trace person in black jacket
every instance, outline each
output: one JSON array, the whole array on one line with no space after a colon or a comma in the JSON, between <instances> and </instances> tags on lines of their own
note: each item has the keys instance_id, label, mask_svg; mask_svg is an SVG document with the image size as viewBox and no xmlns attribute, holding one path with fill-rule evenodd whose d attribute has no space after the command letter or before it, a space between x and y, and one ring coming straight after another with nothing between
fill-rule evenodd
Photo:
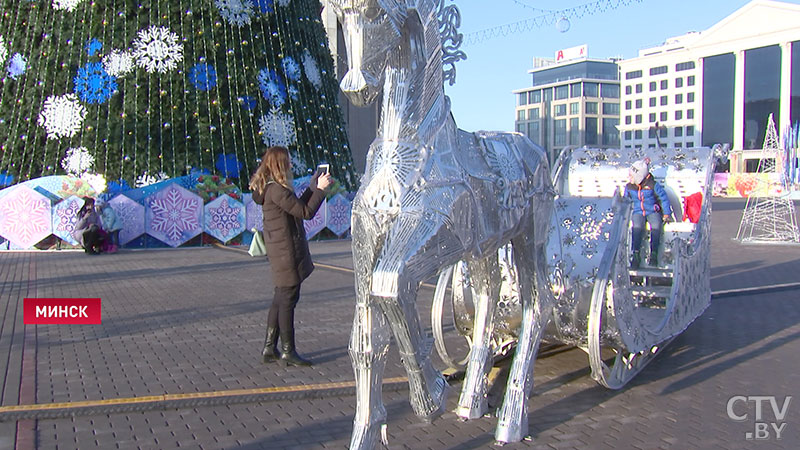
<instances>
[{"instance_id":1,"label":"person in black jacket","mask_svg":"<svg viewBox=\"0 0 800 450\"><path fill-rule=\"evenodd\" d=\"M332 183L331 175L315 173L308 188L297 198L292 187L291 164L288 150L283 147L271 147L264 153L260 164L250 181L249 187L253 193L253 201L262 205L263 217L263 236L273 278L274 298L269 311L265 342L261 358L265 363L279 358L285 365L308 366L312 363L297 354L295 344L294 313L298 300L302 281L310 275L314 268L309 250L303 221L313 218L325 198L325 191ZM281 341L281 353L278 357L277 344L278 335Z\"/></svg>"}]
</instances>

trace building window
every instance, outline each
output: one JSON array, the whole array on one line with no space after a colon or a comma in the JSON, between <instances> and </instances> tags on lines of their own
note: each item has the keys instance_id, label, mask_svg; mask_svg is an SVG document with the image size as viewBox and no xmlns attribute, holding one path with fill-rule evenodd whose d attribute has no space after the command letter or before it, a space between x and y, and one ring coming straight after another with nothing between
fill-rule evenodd
<instances>
[{"instance_id":1,"label":"building window","mask_svg":"<svg viewBox=\"0 0 800 450\"><path fill-rule=\"evenodd\" d=\"M694 126L687 126L686 129L686 136L694 136Z\"/></svg>"},{"instance_id":2,"label":"building window","mask_svg":"<svg viewBox=\"0 0 800 450\"><path fill-rule=\"evenodd\" d=\"M624 132L624 139L630 141L632 137L632 132L629 130Z\"/></svg>"},{"instance_id":3,"label":"building window","mask_svg":"<svg viewBox=\"0 0 800 450\"><path fill-rule=\"evenodd\" d=\"M665 95L660 97L660 105L664 106L668 104L668 96Z\"/></svg>"},{"instance_id":4,"label":"building window","mask_svg":"<svg viewBox=\"0 0 800 450\"><path fill-rule=\"evenodd\" d=\"M635 114L635 123L638 124L642 123L642 116L641 114L637 114L636 116Z\"/></svg>"},{"instance_id":5,"label":"building window","mask_svg":"<svg viewBox=\"0 0 800 450\"><path fill-rule=\"evenodd\" d=\"M625 124L630 125L632 122L632 117L628 115L628 116L625 117Z\"/></svg>"},{"instance_id":6,"label":"building window","mask_svg":"<svg viewBox=\"0 0 800 450\"><path fill-rule=\"evenodd\" d=\"M516 131L524 134L525 128L525 124L523 123L517 123L516 126ZM530 136L529 137L530 139Z\"/></svg>"},{"instance_id":7,"label":"building window","mask_svg":"<svg viewBox=\"0 0 800 450\"><path fill-rule=\"evenodd\" d=\"M597 102L586 102L585 107L585 112L588 114L597 114L598 112L598 107Z\"/></svg>"},{"instance_id":8,"label":"building window","mask_svg":"<svg viewBox=\"0 0 800 450\"><path fill-rule=\"evenodd\" d=\"M541 142L540 135L540 124L539 120L534 122L528 122L528 137L533 141L538 143Z\"/></svg>"},{"instance_id":9,"label":"building window","mask_svg":"<svg viewBox=\"0 0 800 450\"><path fill-rule=\"evenodd\" d=\"M565 104L557 104L559 105L554 105L554 116L558 117L565 116L567 113L567 105Z\"/></svg>"},{"instance_id":10,"label":"building window","mask_svg":"<svg viewBox=\"0 0 800 450\"><path fill-rule=\"evenodd\" d=\"M625 88L626 95L628 95L632 94L632 87L631 85L627 85Z\"/></svg>"},{"instance_id":11,"label":"building window","mask_svg":"<svg viewBox=\"0 0 800 450\"><path fill-rule=\"evenodd\" d=\"M517 113L517 121L524 121L525 119L525 110L518 110Z\"/></svg>"},{"instance_id":12,"label":"building window","mask_svg":"<svg viewBox=\"0 0 800 450\"><path fill-rule=\"evenodd\" d=\"M520 93L518 96L518 106L523 106L528 104L528 93L526 92L524 93Z\"/></svg>"},{"instance_id":13,"label":"building window","mask_svg":"<svg viewBox=\"0 0 800 450\"><path fill-rule=\"evenodd\" d=\"M668 80L665 79L660 82L660 88L663 90L668 89Z\"/></svg>"},{"instance_id":14,"label":"building window","mask_svg":"<svg viewBox=\"0 0 800 450\"><path fill-rule=\"evenodd\" d=\"M630 110L632 105L632 102L629 100L628 99L625 103L625 108L626 110Z\"/></svg>"},{"instance_id":15,"label":"building window","mask_svg":"<svg viewBox=\"0 0 800 450\"><path fill-rule=\"evenodd\" d=\"M659 120L662 122L666 121L668 117L668 113L665 111L661 112L660 111Z\"/></svg>"},{"instance_id":16,"label":"building window","mask_svg":"<svg viewBox=\"0 0 800 450\"><path fill-rule=\"evenodd\" d=\"M580 145L580 118L571 118L569 121L570 130L569 128L569 145Z\"/></svg>"},{"instance_id":17,"label":"building window","mask_svg":"<svg viewBox=\"0 0 800 450\"><path fill-rule=\"evenodd\" d=\"M675 79L675 87L678 88L682 87L683 85L683 78L681 77L679 77Z\"/></svg>"},{"instance_id":18,"label":"building window","mask_svg":"<svg viewBox=\"0 0 800 450\"><path fill-rule=\"evenodd\" d=\"M676 64L675 69L676 72L681 71L690 70L695 68L695 63L692 61L688 61L690 62L685 62Z\"/></svg>"},{"instance_id":19,"label":"building window","mask_svg":"<svg viewBox=\"0 0 800 450\"><path fill-rule=\"evenodd\" d=\"M606 98L620 98L620 90L619 85L615 84L602 83L600 86L601 92L601 97Z\"/></svg>"},{"instance_id":20,"label":"building window","mask_svg":"<svg viewBox=\"0 0 800 450\"><path fill-rule=\"evenodd\" d=\"M650 113L649 116L649 122L652 123L656 122L656 114L654 113Z\"/></svg>"},{"instance_id":21,"label":"building window","mask_svg":"<svg viewBox=\"0 0 800 450\"><path fill-rule=\"evenodd\" d=\"M642 100L640 99L638 99L635 101L636 109L641 109L642 107Z\"/></svg>"},{"instance_id":22,"label":"building window","mask_svg":"<svg viewBox=\"0 0 800 450\"><path fill-rule=\"evenodd\" d=\"M668 130L666 127L663 127L659 128L659 136L662 138L667 138L668 136Z\"/></svg>"},{"instance_id":23,"label":"building window","mask_svg":"<svg viewBox=\"0 0 800 450\"><path fill-rule=\"evenodd\" d=\"M569 85L561 85L563 86L559 86L555 87L555 100L560 100L565 99L569 97Z\"/></svg>"},{"instance_id":24,"label":"building window","mask_svg":"<svg viewBox=\"0 0 800 450\"><path fill-rule=\"evenodd\" d=\"M678 127L674 128L674 136L677 137L682 137L683 135L683 128L681 127Z\"/></svg>"},{"instance_id":25,"label":"building window","mask_svg":"<svg viewBox=\"0 0 800 450\"><path fill-rule=\"evenodd\" d=\"M649 83L649 91L652 91L650 92L657 90L657 83L654 81L653 81Z\"/></svg>"},{"instance_id":26,"label":"building window","mask_svg":"<svg viewBox=\"0 0 800 450\"><path fill-rule=\"evenodd\" d=\"M572 98L581 97L582 93L582 87L581 83L575 83L570 85L570 97Z\"/></svg>"},{"instance_id":27,"label":"building window","mask_svg":"<svg viewBox=\"0 0 800 450\"><path fill-rule=\"evenodd\" d=\"M636 84L635 87L635 92L638 93L642 93L642 84Z\"/></svg>"},{"instance_id":28,"label":"building window","mask_svg":"<svg viewBox=\"0 0 800 450\"><path fill-rule=\"evenodd\" d=\"M676 110L675 113L675 120L681 120L682 118L682 111L680 110Z\"/></svg>"},{"instance_id":29,"label":"building window","mask_svg":"<svg viewBox=\"0 0 800 450\"><path fill-rule=\"evenodd\" d=\"M639 70L635 71L627 72L625 76L626 80L634 79L643 77L642 76L642 70Z\"/></svg>"},{"instance_id":30,"label":"building window","mask_svg":"<svg viewBox=\"0 0 800 450\"><path fill-rule=\"evenodd\" d=\"M687 119L693 119L694 117L694 111L693 109L689 109L686 111L687 115Z\"/></svg>"},{"instance_id":31,"label":"building window","mask_svg":"<svg viewBox=\"0 0 800 450\"><path fill-rule=\"evenodd\" d=\"M615 118L602 118L603 134L603 145L607 146L618 147L620 142L619 141L619 131L616 129L619 123L619 119Z\"/></svg>"},{"instance_id":32,"label":"building window","mask_svg":"<svg viewBox=\"0 0 800 450\"><path fill-rule=\"evenodd\" d=\"M583 88L584 90L583 95L586 97L591 97L595 98L598 97L598 84L596 83L587 83L589 82L585 83Z\"/></svg>"},{"instance_id":33,"label":"building window","mask_svg":"<svg viewBox=\"0 0 800 450\"><path fill-rule=\"evenodd\" d=\"M541 103L542 96L541 95L541 90L530 91L530 96L529 101L532 105L533 104Z\"/></svg>"},{"instance_id":34,"label":"building window","mask_svg":"<svg viewBox=\"0 0 800 450\"><path fill-rule=\"evenodd\" d=\"M577 102L572 102L574 103L570 103L570 114L573 115L579 114L579 103Z\"/></svg>"},{"instance_id":35,"label":"building window","mask_svg":"<svg viewBox=\"0 0 800 450\"><path fill-rule=\"evenodd\" d=\"M553 93L552 88L545 88L547 89L543 89L543 99L546 103L552 101L553 97Z\"/></svg>"},{"instance_id":36,"label":"building window","mask_svg":"<svg viewBox=\"0 0 800 450\"><path fill-rule=\"evenodd\" d=\"M606 115L619 115L620 112L618 103L603 103L602 106L602 113Z\"/></svg>"},{"instance_id":37,"label":"building window","mask_svg":"<svg viewBox=\"0 0 800 450\"><path fill-rule=\"evenodd\" d=\"M695 98L695 94L693 93L687 93L687 102L690 103L694 102Z\"/></svg>"},{"instance_id":38,"label":"building window","mask_svg":"<svg viewBox=\"0 0 800 450\"><path fill-rule=\"evenodd\" d=\"M597 118L589 117L585 117L585 145L598 145L598 122Z\"/></svg>"},{"instance_id":39,"label":"building window","mask_svg":"<svg viewBox=\"0 0 800 450\"><path fill-rule=\"evenodd\" d=\"M656 67L650 69L650 75L652 76L667 73L668 70L666 65L662 66Z\"/></svg>"},{"instance_id":40,"label":"building window","mask_svg":"<svg viewBox=\"0 0 800 450\"><path fill-rule=\"evenodd\" d=\"M634 133L634 139L641 140L642 138L642 130L635 130Z\"/></svg>"},{"instance_id":41,"label":"building window","mask_svg":"<svg viewBox=\"0 0 800 450\"><path fill-rule=\"evenodd\" d=\"M694 86L695 84L695 76L693 75L687 77L687 86Z\"/></svg>"},{"instance_id":42,"label":"building window","mask_svg":"<svg viewBox=\"0 0 800 450\"><path fill-rule=\"evenodd\" d=\"M655 107L656 105L656 99L655 97L651 97L649 100L649 106L651 107Z\"/></svg>"},{"instance_id":43,"label":"building window","mask_svg":"<svg viewBox=\"0 0 800 450\"><path fill-rule=\"evenodd\" d=\"M675 97L675 104L681 104L683 101L683 94L676 94Z\"/></svg>"},{"instance_id":44,"label":"building window","mask_svg":"<svg viewBox=\"0 0 800 450\"><path fill-rule=\"evenodd\" d=\"M559 119L554 121L554 145L559 146L565 146L567 134L566 133L566 119Z\"/></svg>"},{"instance_id":45,"label":"building window","mask_svg":"<svg viewBox=\"0 0 800 450\"><path fill-rule=\"evenodd\" d=\"M648 137L652 139L656 138L656 132L655 128L650 128L648 131Z\"/></svg>"},{"instance_id":46,"label":"building window","mask_svg":"<svg viewBox=\"0 0 800 450\"><path fill-rule=\"evenodd\" d=\"M680 148L682 147L682 143L681 142L677 142L674 144L675 148Z\"/></svg>"},{"instance_id":47,"label":"building window","mask_svg":"<svg viewBox=\"0 0 800 450\"><path fill-rule=\"evenodd\" d=\"M528 119L530 120L534 120L539 119L540 115L539 112L539 108L533 108L528 110Z\"/></svg>"}]
</instances>

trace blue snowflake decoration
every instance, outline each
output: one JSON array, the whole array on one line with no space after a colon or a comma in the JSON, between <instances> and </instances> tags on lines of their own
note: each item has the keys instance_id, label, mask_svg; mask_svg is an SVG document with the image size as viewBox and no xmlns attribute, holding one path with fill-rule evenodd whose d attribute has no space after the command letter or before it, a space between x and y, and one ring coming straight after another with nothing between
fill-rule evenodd
<instances>
[{"instance_id":1,"label":"blue snowflake decoration","mask_svg":"<svg viewBox=\"0 0 800 450\"><path fill-rule=\"evenodd\" d=\"M102 49L103 45L98 39L93 38L87 42L86 47L87 52L88 56L94 56Z\"/></svg>"},{"instance_id":2,"label":"blue snowflake decoration","mask_svg":"<svg viewBox=\"0 0 800 450\"><path fill-rule=\"evenodd\" d=\"M119 180L108 182L106 192L111 196L127 191L131 189L130 185L123 179L117 179Z\"/></svg>"},{"instance_id":3,"label":"blue snowflake decoration","mask_svg":"<svg viewBox=\"0 0 800 450\"><path fill-rule=\"evenodd\" d=\"M223 177L239 178L239 172L243 165L238 159L235 154L220 154L217 158L215 166L220 172Z\"/></svg>"},{"instance_id":4,"label":"blue snowflake decoration","mask_svg":"<svg viewBox=\"0 0 800 450\"><path fill-rule=\"evenodd\" d=\"M253 3L259 8L262 13L270 13L274 12L274 0L253 0Z\"/></svg>"},{"instance_id":5,"label":"blue snowflake decoration","mask_svg":"<svg viewBox=\"0 0 800 450\"><path fill-rule=\"evenodd\" d=\"M74 92L85 102L98 104L103 103L117 90L117 84L115 78L107 73L101 62L89 62L84 66L79 68L77 75L73 80L75 85Z\"/></svg>"},{"instance_id":6,"label":"blue snowflake decoration","mask_svg":"<svg viewBox=\"0 0 800 450\"><path fill-rule=\"evenodd\" d=\"M257 105L257 99L251 96L242 96L244 97L239 97L238 100L242 108L249 111L255 109Z\"/></svg>"},{"instance_id":7,"label":"blue snowflake decoration","mask_svg":"<svg viewBox=\"0 0 800 450\"><path fill-rule=\"evenodd\" d=\"M8 174L7 172L4 172L0 173L0 187L4 187L13 184L14 179L14 175L12 174Z\"/></svg>"},{"instance_id":8,"label":"blue snowflake decoration","mask_svg":"<svg viewBox=\"0 0 800 450\"><path fill-rule=\"evenodd\" d=\"M204 63L198 63L190 70L189 77L190 80L198 90L204 91L208 91L217 85L217 76L215 68L211 65Z\"/></svg>"},{"instance_id":9,"label":"blue snowflake decoration","mask_svg":"<svg viewBox=\"0 0 800 450\"><path fill-rule=\"evenodd\" d=\"M290 85L288 89L289 96L294 100L297 100L298 98L299 91L297 87L293 85Z\"/></svg>"},{"instance_id":10,"label":"blue snowflake decoration","mask_svg":"<svg viewBox=\"0 0 800 450\"><path fill-rule=\"evenodd\" d=\"M10 60L8 66L7 70L8 76L15 80L26 72L27 66L27 62L26 58L19 53L15 53Z\"/></svg>"},{"instance_id":11,"label":"blue snowflake decoration","mask_svg":"<svg viewBox=\"0 0 800 450\"><path fill-rule=\"evenodd\" d=\"M287 99L287 90L285 84L278 73L274 70L267 69L263 69L259 72L258 79L259 87L264 98L270 101L273 107L277 108L283 105Z\"/></svg>"},{"instance_id":12,"label":"blue snowflake decoration","mask_svg":"<svg viewBox=\"0 0 800 450\"><path fill-rule=\"evenodd\" d=\"M302 74L300 66L292 57L288 56L282 59L282 64L283 72L289 80L295 81L299 81Z\"/></svg>"}]
</instances>

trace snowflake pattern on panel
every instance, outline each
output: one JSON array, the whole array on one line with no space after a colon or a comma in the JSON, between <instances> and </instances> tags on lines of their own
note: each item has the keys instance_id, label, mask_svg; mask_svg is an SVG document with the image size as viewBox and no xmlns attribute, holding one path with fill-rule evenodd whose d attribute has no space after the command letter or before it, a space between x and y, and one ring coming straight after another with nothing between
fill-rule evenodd
<instances>
[{"instance_id":1,"label":"snowflake pattern on panel","mask_svg":"<svg viewBox=\"0 0 800 450\"><path fill-rule=\"evenodd\" d=\"M305 50L303 56L303 66L305 73L306 77L312 84L316 89L320 89L322 86L322 80L320 71L317 64L315 60L311 55L308 50Z\"/></svg>"},{"instance_id":2,"label":"snowflake pattern on panel","mask_svg":"<svg viewBox=\"0 0 800 450\"><path fill-rule=\"evenodd\" d=\"M224 20L233 25L240 27L251 23L251 16L254 14L253 5L250 0L215 0L215 4Z\"/></svg>"},{"instance_id":3,"label":"snowflake pattern on panel","mask_svg":"<svg viewBox=\"0 0 800 450\"><path fill-rule=\"evenodd\" d=\"M74 226L77 221L77 213L80 208L78 204L77 197L71 197L63 201L69 205L65 208L56 208L56 224L53 231L56 231L70 233L74 230Z\"/></svg>"},{"instance_id":4,"label":"snowflake pattern on panel","mask_svg":"<svg viewBox=\"0 0 800 450\"><path fill-rule=\"evenodd\" d=\"M152 198L149 203L153 216L150 222L150 226L154 231L162 233L173 243L181 242L184 232L193 232L201 226L198 220L198 210L202 208L202 203L198 197L185 198L177 188L170 186L162 198Z\"/></svg>"},{"instance_id":5,"label":"snowflake pattern on panel","mask_svg":"<svg viewBox=\"0 0 800 450\"><path fill-rule=\"evenodd\" d=\"M189 78L192 83L198 90L207 91L213 88L217 83L217 76L215 68L211 65L204 63L198 63L190 69Z\"/></svg>"},{"instance_id":6,"label":"snowflake pattern on panel","mask_svg":"<svg viewBox=\"0 0 800 450\"><path fill-rule=\"evenodd\" d=\"M134 66L134 58L130 51L122 51L114 49L102 59L103 67L108 74L115 77L120 77L132 71Z\"/></svg>"},{"instance_id":7,"label":"snowflake pattern on panel","mask_svg":"<svg viewBox=\"0 0 800 450\"><path fill-rule=\"evenodd\" d=\"M8 76L15 80L26 72L27 68L27 60L24 56L19 53L15 53L11 58L8 65L7 72Z\"/></svg>"},{"instance_id":8,"label":"snowflake pattern on panel","mask_svg":"<svg viewBox=\"0 0 800 450\"><path fill-rule=\"evenodd\" d=\"M87 42L86 47L87 52L88 56L94 56L102 49L103 45L98 39L93 38Z\"/></svg>"},{"instance_id":9,"label":"snowflake pattern on panel","mask_svg":"<svg viewBox=\"0 0 800 450\"><path fill-rule=\"evenodd\" d=\"M4 218L0 223L0 235L22 248L29 248L46 237L51 233L51 210L49 202L45 197L29 188L22 186L0 199L0 217Z\"/></svg>"},{"instance_id":10,"label":"snowflake pattern on panel","mask_svg":"<svg viewBox=\"0 0 800 450\"><path fill-rule=\"evenodd\" d=\"M61 163L62 167L66 170L69 175L77 176L89 170L92 166L95 160L94 156L89 153L86 147L81 146L76 148L69 148L66 152L66 154Z\"/></svg>"},{"instance_id":11,"label":"snowflake pattern on panel","mask_svg":"<svg viewBox=\"0 0 800 450\"><path fill-rule=\"evenodd\" d=\"M296 132L294 124L294 117L277 109L272 109L269 114L261 117L259 121L260 131L264 143L268 146L279 146L288 147L296 143Z\"/></svg>"},{"instance_id":12,"label":"snowflake pattern on panel","mask_svg":"<svg viewBox=\"0 0 800 450\"><path fill-rule=\"evenodd\" d=\"M74 93L58 96L49 96L45 101L42 112L38 115L38 124L47 130L47 137L50 139L57 139L63 137L73 137L79 130L81 125L86 117L87 111L85 107L81 105L77 97Z\"/></svg>"},{"instance_id":13,"label":"snowflake pattern on panel","mask_svg":"<svg viewBox=\"0 0 800 450\"><path fill-rule=\"evenodd\" d=\"M209 228L215 230L214 234L227 238L235 232L239 231L242 227L239 221L239 216L242 210L240 206L230 204L228 198L223 198L217 207L211 207L207 208L207 212L210 216L207 221ZM228 239L220 239L225 241Z\"/></svg>"},{"instance_id":14,"label":"snowflake pattern on panel","mask_svg":"<svg viewBox=\"0 0 800 450\"><path fill-rule=\"evenodd\" d=\"M70 12L74 11L77 6L83 1L81 0L53 0L52 5L53 9L60 10L65 10Z\"/></svg>"},{"instance_id":15,"label":"snowflake pattern on panel","mask_svg":"<svg viewBox=\"0 0 800 450\"><path fill-rule=\"evenodd\" d=\"M77 75L74 78L74 90L82 100L91 104L97 104L104 103L117 89L117 84L115 79L105 71L102 64L98 62L90 62L78 69Z\"/></svg>"},{"instance_id":16,"label":"snowflake pattern on panel","mask_svg":"<svg viewBox=\"0 0 800 450\"><path fill-rule=\"evenodd\" d=\"M7 46L3 37L4 36L0 36L0 64L3 64L8 56L9 52L9 50Z\"/></svg>"},{"instance_id":17,"label":"snowflake pattern on panel","mask_svg":"<svg viewBox=\"0 0 800 450\"><path fill-rule=\"evenodd\" d=\"M117 216L123 222L123 227L120 233L120 244L124 245L139 236L145 232L144 221L144 207L140 204L123 195L119 195L110 201L109 203L113 208Z\"/></svg>"},{"instance_id":18,"label":"snowflake pattern on panel","mask_svg":"<svg viewBox=\"0 0 800 450\"><path fill-rule=\"evenodd\" d=\"M165 27L160 27L152 26L145 30L139 30L137 39L133 43L134 48L133 51L137 65L143 68L150 73L156 72L165 73L169 70L177 68L177 63L183 60L183 48L179 41L178 36Z\"/></svg>"},{"instance_id":19,"label":"snowflake pattern on panel","mask_svg":"<svg viewBox=\"0 0 800 450\"><path fill-rule=\"evenodd\" d=\"M277 108L283 105L287 99L287 92L285 84L278 73L274 70L270 69L262 69L258 75L258 84L264 98L270 101L273 108Z\"/></svg>"}]
</instances>

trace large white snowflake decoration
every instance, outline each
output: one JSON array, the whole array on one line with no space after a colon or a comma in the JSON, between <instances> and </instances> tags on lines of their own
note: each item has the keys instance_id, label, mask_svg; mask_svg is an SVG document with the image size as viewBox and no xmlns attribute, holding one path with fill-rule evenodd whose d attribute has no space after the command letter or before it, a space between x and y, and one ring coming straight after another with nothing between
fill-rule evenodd
<instances>
[{"instance_id":1,"label":"large white snowflake decoration","mask_svg":"<svg viewBox=\"0 0 800 450\"><path fill-rule=\"evenodd\" d=\"M287 147L296 143L296 133L293 116L283 112L278 109L272 109L268 114L261 117L259 121L260 131L264 143L268 146L280 146Z\"/></svg>"},{"instance_id":2,"label":"large white snowflake decoration","mask_svg":"<svg viewBox=\"0 0 800 450\"><path fill-rule=\"evenodd\" d=\"M322 87L322 79L321 74L315 59L312 56L308 50L305 50L302 57L304 70L305 74L307 78L317 90Z\"/></svg>"},{"instance_id":3,"label":"large white snowflake decoration","mask_svg":"<svg viewBox=\"0 0 800 450\"><path fill-rule=\"evenodd\" d=\"M107 183L105 178L103 175L90 173L84 173L79 177L91 186L96 192L100 193L105 191L107 187Z\"/></svg>"},{"instance_id":4,"label":"large white snowflake decoration","mask_svg":"<svg viewBox=\"0 0 800 450\"><path fill-rule=\"evenodd\" d=\"M251 17L254 13L253 3L249 0L215 0L215 4L224 20L233 25L240 27L251 23Z\"/></svg>"},{"instance_id":5,"label":"large white snowflake decoration","mask_svg":"<svg viewBox=\"0 0 800 450\"><path fill-rule=\"evenodd\" d=\"M51 213L51 206L49 200L41 194L26 186L17 186L9 193L0 199L0 217L4 218L0 222L0 235L21 248L28 248L45 238L52 232Z\"/></svg>"},{"instance_id":6,"label":"large white snowflake decoration","mask_svg":"<svg viewBox=\"0 0 800 450\"><path fill-rule=\"evenodd\" d=\"M177 67L177 63L183 59L183 48L179 41L178 35L172 32L167 27L160 27L152 26L145 30L139 30L137 39L133 43L133 52L137 65L143 68L150 73L157 72L164 73Z\"/></svg>"},{"instance_id":7,"label":"large white snowflake decoration","mask_svg":"<svg viewBox=\"0 0 800 450\"><path fill-rule=\"evenodd\" d=\"M290 157L292 168L293 173L297 176L302 176L307 175L308 166L303 158L301 158L297 151L290 151Z\"/></svg>"},{"instance_id":8,"label":"large white snowflake decoration","mask_svg":"<svg viewBox=\"0 0 800 450\"><path fill-rule=\"evenodd\" d=\"M53 9L60 10L65 10L71 12L84 0L53 0L52 5Z\"/></svg>"},{"instance_id":9,"label":"large white snowflake decoration","mask_svg":"<svg viewBox=\"0 0 800 450\"><path fill-rule=\"evenodd\" d=\"M123 51L115 49L102 58L102 63L104 68L109 75L116 77L121 77L132 71L134 66L134 57L131 52L127 50Z\"/></svg>"},{"instance_id":10,"label":"large white snowflake decoration","mask_svg":"<svg viewBox=\"0 0 800 450\"><path fill-rule=\"evenodd\" d=\"M57 96L49 96L45 101L42 112L38 115L38 124L44 127L47 131L47 137L50 139L57 139L63 137L72 137L78 132L87 112L86 108L79 102L77 95L73 93Z\"/></svg>"},{"instance_id":11,"label":"large white snowflake decoration","mask_svg":"<svg viewBox=\"0 0 800 450\"><path fill-rule=\"evenodd\" d=\"M0 65L2 65L5 61L8 56L9 52L9 50L7 46L3 37L4 36L0 36Z\"/></svg>"},{"instance_id":12,"label":"large white snowflake decoration","mask_svg":"<svg viewBox=\"0 0 800 450\"><path fill-rule=\"evenodd\" d=\"M146 171L135 180L135 186L138 188L148 186L169 179L168 175L162 172L160 172L154 175Z\"/></svg>"},{"instance_id":13,"label":"large white snowflake decoration","mask_svg":"<svg viewBox=\"0 0 800 450\"><path fill-rule=\"evenodd\" d=\"M68 174L77 176L89 170L92 166L95 160L94 156L89 153L86 147L81 146L76 148L70 148L66 151L66 155L62 160L61 164Z\"/></svg>"}]
</instances>

